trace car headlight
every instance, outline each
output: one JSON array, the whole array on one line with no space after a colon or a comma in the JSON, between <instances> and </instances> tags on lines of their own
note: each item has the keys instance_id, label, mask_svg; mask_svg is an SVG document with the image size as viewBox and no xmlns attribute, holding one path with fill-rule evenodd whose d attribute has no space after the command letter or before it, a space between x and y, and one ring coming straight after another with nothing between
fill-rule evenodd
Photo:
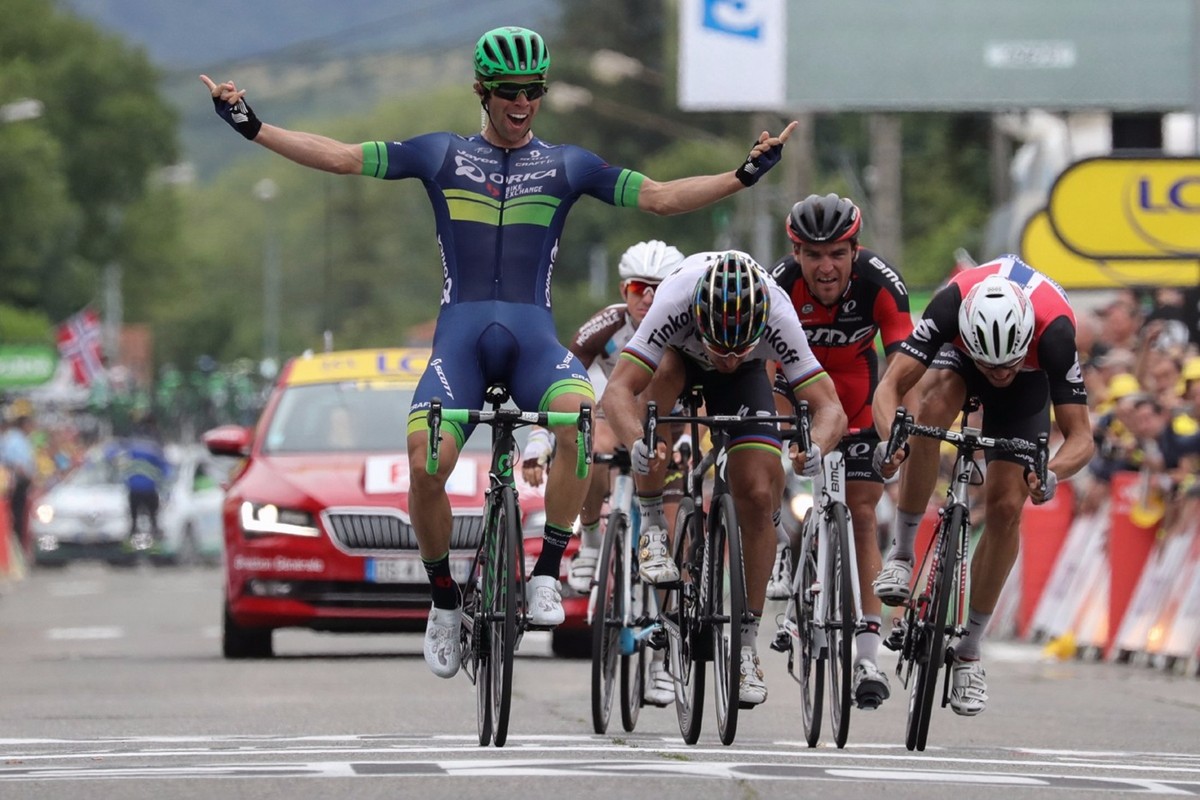
<instances>
[{"instance_id":1,"label":"car headlight","mask_svg":"<svg viewBox=\"0 0 1200 800\"><path fill-rule=\"evenodd\" d=\"M35 510L35 515L39 522L45 525L50 524L53 520L55 515L55 511L53 506L49 504L40 504Z\"/></svg>"},{"instance_id":2,"label":"car headlight","mask_svg":"<svg viewBox=\"0 0 1200 800\"><path fill-rule=\"evenodd\" d=\"M249 534L275 534L308 537L315 537L321 535L313 517L309 512L295 509L281 508L273 504L255 503L246 500L240 507L240 519L243 532Z\"/></svg>"}]
</instances>

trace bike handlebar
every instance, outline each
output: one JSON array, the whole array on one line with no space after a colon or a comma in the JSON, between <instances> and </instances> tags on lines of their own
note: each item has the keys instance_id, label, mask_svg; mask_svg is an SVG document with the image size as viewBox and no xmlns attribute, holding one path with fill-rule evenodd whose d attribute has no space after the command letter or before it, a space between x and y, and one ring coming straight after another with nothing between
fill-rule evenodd
<instances>
[{"instance_id":1,"label":"bike handlebar","mask_svg":"<svg viewBox=\"0 0 1200 800\"><path fill-rule=\"evenodd\" d=\"M533 412L504 408L489 410L444 408L439 398L434 398L426 418L430 433L427 450L426 469L427 474L436 474L440 453L440 429L442 420L462 425L488 424L501 426L509 430L530 425L549 427L573 425L577 427L577 452L576 475L580 478L586 477L592 460L592 409L590 404L583 403L579 412Z\"/></svg>"}]
</instances>

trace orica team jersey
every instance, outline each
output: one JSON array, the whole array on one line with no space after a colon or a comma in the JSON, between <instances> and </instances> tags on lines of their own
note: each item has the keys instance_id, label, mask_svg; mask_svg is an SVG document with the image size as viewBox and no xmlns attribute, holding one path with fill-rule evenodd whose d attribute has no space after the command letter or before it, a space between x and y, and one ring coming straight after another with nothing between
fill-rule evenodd
<instances>
[{"instance_id":1,"label":"orica team jersey","mask_svg":"<svg viewBox=\"0 0 1200 800\"><path fill-rule=\"evenodd\" d=\"M1034 333L1021 370L1045 370L1048 379L1053 404L1086 403L1087 397L1075 341L1076 321L1066 293L1056 282L1034 269L1014 255L1006 255L984 264L959 272L933 297L913 332L902 344L902 351L928 365L942 345L949 343L967 353L958 329L958 314L964 298L973 287L990 274L1000 274L1022 287L1031 302L1034 312Z\"/></svg>"},{"instance_id":2,"label":"orica team jersey","mask_svg":"<svg viewBox=\"0 0 1200 800\"><path fill-rule=\"evenodd\" d=\"M772 276L790 297L815 356L833 380L851 428L870 428L872 424L870 400L878 383L880 372L875 346L876 333L880 334L885 354L890 355L913 330L908 291L898 271L870 250L859 248L851 266L850 280L844 293L833 306L827 307L816 300L803 277L800 266L790 254L779 261L771 271Z\"/></svg>"},{"instance_id":3,"label":"orica team jersey","mask_svg":"<svg viewBox=\"0 0 1200 800\"><path fill-rule=\"evenodd\" d=\"M644 177L638 172L610 166L593 153L575 146L550 144L534 137L526 146L510 150L491 145L480 135L466 137L440 131L400 142L370 142L363 144L363 174L384 179L420 178L425 187L434 211L437 236L443 264L442 307L472 301L494 301L551 306L550 282L564 221L573 203L585 193L615 206L635 206Z\"/></svg>"},{"instance_id":4,"label":"orica team jersey","mask_svg":"<svg viewBox=\"0 0 1200 800\"><path fill-rule=\"evenodd\" d=\"M718 252L701 252L686 258L677 269L660 284L649 311L623 351L621 357L633 360L652 371L656 369L667 347L672 347L704 368L712 370L713 366L693 319L692 302L696 284ZM777 361L793 391L823 376L824 370L813 354L799 320L788 297L776 283L767 280L770 294L766 332L746 359Z\"/></svg>"},{"instance_id":5,"label":"orica team jersey","mask_svg":"<svg viewBox=\"0 0 1200 800\"><path fill-rule=\"evenodd\" d=\"M597 367L605 377L609 377L622 350L632 337L635 329L625 303L617 303L601 309L580 327L568 348L573 353L580 358L585 367Z\"/></svg>"}]
</instances>

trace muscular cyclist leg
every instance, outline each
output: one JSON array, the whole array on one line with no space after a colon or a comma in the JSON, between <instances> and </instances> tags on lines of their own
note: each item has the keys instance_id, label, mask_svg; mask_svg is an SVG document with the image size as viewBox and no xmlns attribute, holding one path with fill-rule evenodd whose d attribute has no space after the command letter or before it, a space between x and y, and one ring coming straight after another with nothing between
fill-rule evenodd
<instances>
[{"instance_id":1,"label":"muscular cyclist leg","mask_svg":"<svg viewBox=\"0 0 1200 800\"><path fill-rule=\"evenodd\" d=\"M784 478L782 464L778 452L746 448L730 451L728 471L730 486L741 531L748 607L759 615L764 607L767 584L774 561L776 550L775 528L772 516L782 501Z\"/></svg>"},{"instance_id":2,"label":"muscular cyclist leg","mask_svg":"<svg viewBox=\"0 0 1200 800\"><path fill-rule=\"evenodd\" d=\"M452 515L450 502L444 486L460 455L454 435L443 428L441 436L437 474L429 475L426 470L427 430L418 430L409 435L407 441L410 483L409 492L409 512L421 557L428 562L446 556L449 549L452 527Z\"/></svg>"},{"instance_id":3,"label":"muscular cyclist leg","mask_svg":"<svg viewBox=\"0 0 1200 800\"><path fill-rule=\"evenodd\" d=\"M909 454L900 472L900 488L897 506L897 521L902 523L901 514L910 520L910 524L897 524L889 557L899 549L904 554L911 556L917 528L911 521L918 520L924 514L938 478L940 459L940 442L924 437L913 436L908 439ZM961 411L966 395L966 385L962 377L951 369L928 369L916 388L920 400L915 420L919 424L942 427L949 426Z\"/></svg>"},{"instance_id":4,"label":"muscular cyclist leg","mask_svg":"<svg viewBox=\"0 0 1200 800\"><path fill-rule=\"evenodd\" d=\"M547 523L570 531L581 508L588 486L588 479L576 477L578 449L576 425L551 428L556 440L556 454L550 465L545 500ZM561 412L578 412L584 402L596 407L591 397L575 393L564 393L554 398L550 403L549 410Z\"/></svg>"},{"instance_id":5,"label":"muscular cyclist leg","mask_svg":"<svg viewBox=\"0 0 1200 800\"><path fill-rule=\"evenodd\" d=\"M984 528L970 565L971 575L971 611L990 615L994 610L1005 582L1018 554L1021 513L1028 494L1023 465L995 458L987 466L985 493L986 502Z\"/></svg>"},{"instance_id":6,"label":"muscular cyclist leg","mask_svg":"<svg viewBox=\"0 0 1200 800\"><path fill-rule=\"evenodd\" d=\"M876 508L882 496L883 484L870 481L846 481L846 498L852 521L862 609L864 616L880 617L882 607L881 601L873 594L872 583L880 570L882 561L878 541L878 530Z\"/></svg>"},{"instance_id":7,"label":"muscular cyclist leg","mask_svg":"<svg viewBox=\"0 0 1200 800\"><path fill-rule=\"evenodd\" d=\"M580 515L580 521L584 526L597 523L600 518L604 501L610 490L611 482L611 471L606 467L594 468L590 471L586 493ZM599 454L612 454L618 443L610 425L602 418L596 418L593 430L593 452Z\"/></svg>"}]
</instances>

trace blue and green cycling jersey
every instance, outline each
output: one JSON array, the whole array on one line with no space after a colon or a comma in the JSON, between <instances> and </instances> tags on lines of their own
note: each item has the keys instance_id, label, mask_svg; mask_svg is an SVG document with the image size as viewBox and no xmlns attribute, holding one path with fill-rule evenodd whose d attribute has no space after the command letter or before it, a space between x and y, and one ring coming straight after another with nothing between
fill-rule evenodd
<instances>
[{"instance_id":1,"label":"blue and green cycling jersey","mask_svg":"<svg viewBox=\"0 0 1200 800\"><path fill-rule=\"evenodd\" d=\"M551 307L550 283L562 230L569 210L580 195L589 195L613 205L635 207L644 176L637 172L608 165L599 156L576 146L551 144L535 138L521 148L509 150L491 145L480 135L468 137L439 131L400 142L369 142L363 144L363 175L387 179L419 178L425 186L434 211L438 241L443 264L442 307L477 301L495 301Z\"/></svg>"}]
</instances>

